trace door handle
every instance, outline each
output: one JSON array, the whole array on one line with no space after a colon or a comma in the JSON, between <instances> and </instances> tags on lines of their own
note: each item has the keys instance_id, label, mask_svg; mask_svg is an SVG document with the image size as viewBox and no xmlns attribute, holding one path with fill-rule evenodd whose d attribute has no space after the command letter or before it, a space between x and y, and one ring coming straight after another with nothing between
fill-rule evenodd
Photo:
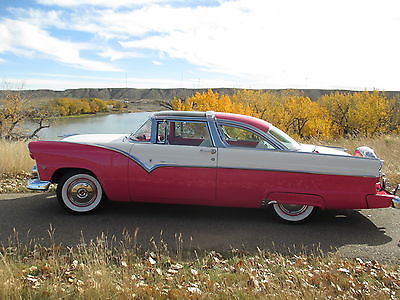
<instances>
[{"instance_id":1,"label":"door handle","mask_svg":"<svg viewBox=\"0 0 400 300\"><path fill-rule=\"evenodd\" d=\"M205 149L206 148L202 148L201 147L200 152L207 152L213 154L214 154L218 151L217 150L213 148L209 148Z\"/></svg>"}]
</instances>

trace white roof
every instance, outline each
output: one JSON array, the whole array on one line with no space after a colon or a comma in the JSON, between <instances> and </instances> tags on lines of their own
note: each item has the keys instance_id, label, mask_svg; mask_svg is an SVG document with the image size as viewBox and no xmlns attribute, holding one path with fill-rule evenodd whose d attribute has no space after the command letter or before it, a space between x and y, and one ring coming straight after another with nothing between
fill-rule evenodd
<instances>
[{"instance_id":1,"label":"white roof","mask_svg":"<svg viewBox=\"0 0 400 300\"><path fill-rule=\"evenodd\" d=\"M160 111L162 112L158 112L154 113L154 117L165 116L171 116L190 117L206 117L206 112L196 111Z\"/></svg>"}]
</instances>

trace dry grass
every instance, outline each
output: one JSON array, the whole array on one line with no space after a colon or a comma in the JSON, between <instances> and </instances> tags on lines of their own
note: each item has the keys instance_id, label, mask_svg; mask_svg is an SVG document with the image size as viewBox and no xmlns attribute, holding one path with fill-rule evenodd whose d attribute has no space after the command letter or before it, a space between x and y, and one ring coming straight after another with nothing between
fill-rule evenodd
<instances>
[{"instance_id":1,"label":"dry grass","mask_svg":"<svg viewBox=\"0 0 400 300\"><path fill-rule=\"evenodd\" d=\"M364 261L360 259L345 259L334 256L310 256L300 255L288 256L262 251L252 255L233 250L224 255L215 252L205 253L199 257L194 251L189 259L179 259L180 255L175 254L171 255L166 245L153 243L152 251L140 252L135 245L135 240L126 233L122 241L109 240L104 236L94 241L71 247L56 245L46 247L34 243L27 246L15 243L0 249L0 299L45 299L49 298L88 299L260 299L398 299L400 295L400 266L383 265L373 261Z\"/></svg>"},{"instance_id":2,"label":"dry grass","mask_svg":"<svg viewBox=\"0 0 400 300\"><path fill-rule=\"evenodd\" d=\"M16 142L12 142L1 140L0 141L0 193L6 193L29 192L26 188L26 182L30 175L30 170L35 162L30 158L27 146L27 142L18 141Z\"/></svg>"},{"instance_id":3,"label":"dry grass","mask_svg":"<svg viewBox=\"0 0 400 300\"><path fill-rule=\"evenodd\" d=\"M34 164L34 160L31 159L27 148L27 142L20 141L12 142L0 140L0 158L1 156L0 165L0 174L18 174L22 171L29 172Z\"/></svg>"}]
</instances>

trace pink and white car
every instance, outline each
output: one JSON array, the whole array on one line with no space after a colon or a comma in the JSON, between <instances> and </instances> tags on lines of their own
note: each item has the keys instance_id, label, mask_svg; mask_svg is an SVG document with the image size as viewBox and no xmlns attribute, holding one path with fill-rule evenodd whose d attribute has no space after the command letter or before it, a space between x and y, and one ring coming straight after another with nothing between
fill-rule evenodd
<instances>
[{"instance_id":1,"label":"pink and white car","mask_svg":"<svg viewBox=\"0 0 400 300\"><path fill-rule=\"evenodd\" d=\"M100 206L105 198L114 201L130 201L255 208L270 206L279 218L293 223L308 219L316 209L355 209L400 207L400 198L386 191L382 186L381 162L369 147L360 147L355 157L338 148L300 144L269 123L253 117L229 113L168 111L155 113L134 133L129 135L109 134L75 135L59 141L36 141L29 143L30 155L37 161L33 171L35 177L28 182L28 188L35 190L47 190L51 182L57 184L57 198L65 209L74 213L86 213Z\"/></svg>"}]
</instances>

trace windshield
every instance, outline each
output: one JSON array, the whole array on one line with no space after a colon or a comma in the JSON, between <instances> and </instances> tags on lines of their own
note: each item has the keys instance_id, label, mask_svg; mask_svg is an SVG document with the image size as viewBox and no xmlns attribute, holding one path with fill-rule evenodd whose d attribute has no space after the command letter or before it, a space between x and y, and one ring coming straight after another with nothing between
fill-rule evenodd
<instances>
[{"instance_id":1,"label":"windshield","mask_svg":"<svg viewBox=\"0 0 400 300\"><path fill-rule=\"evenodd\" d=\"M150 142L151 133L152 121L153 120L149 119L134 133L131 134L129 138L130 138L131 141L142 142Z\"/></svg>"},{"instance_id":2,"label":"windshield","mask_svg":"<svg viewBox=\"0 0 400 300\"><path fill-rule=\"evenodd\" d=\"M268 131L268 133L272 135L274 137L285 146L290 150L296 150L300 149L300 145L293 139L285 133L279 129L273 126L271 126L271 127Z\"/></svg>"}]
</instances>

